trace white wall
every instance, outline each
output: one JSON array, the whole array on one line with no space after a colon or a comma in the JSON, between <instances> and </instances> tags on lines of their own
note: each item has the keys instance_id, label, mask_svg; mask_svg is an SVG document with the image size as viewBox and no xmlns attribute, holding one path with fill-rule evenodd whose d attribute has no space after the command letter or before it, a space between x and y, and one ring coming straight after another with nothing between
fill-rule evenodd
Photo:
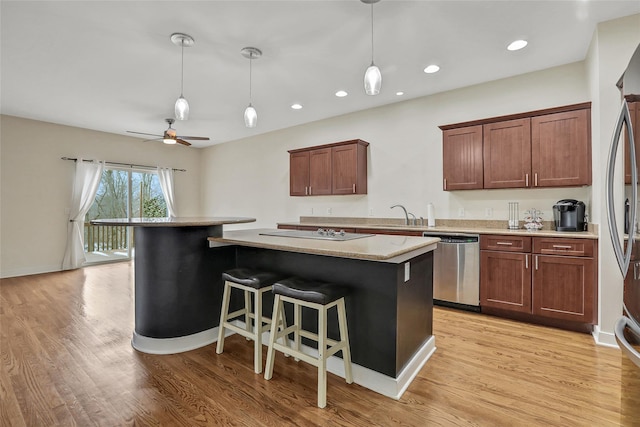
<instances>
[{"instance_id":1,"label":"white wall","mask_svg":"<svg viewBox=\"0 0 640 427\"><path fill-rule=\"evenodd\" d=\"M203 157L204 213L219 215L241 214L257 217L259 226L274 226L277 221L296 220L303 215L326 215L330 207L333 216L356 216L401 217L400 210L390 210L391 205L401 203L418 216L426 216L427 202L434 202L437 218L458 218L458 208L465 208L465 218L484 219L486 206L493 209L493 219L508 219L508 201L520 201L520 212L532 207L542 209L546 220L552 220L552 205L559 199L570 197L583 200L590 206L591 188L463 191L449 192L442 191L442 149L440 125L589 101L584 62L559 67L346 115L207 148ZM289 156L286 150L358 138L369 141L368 195L358 196L289 197Z\"/></svg>"},{"instance_id":2,"label":"white wall","mask_svg":"<svg viewBox=\"0 0 640 427\"><path fill-rule=\"evenodd\" d=\"M185 216L197 216L200 212L200 168L199 151L178 146L169 146L156 142L144 142L140 139L2 115L0 121L0 277L6 277L60 270L65 247L69 205L75 167L74 162L61 160L61 157L79 157L117 162L167 166L187 169L187 172L175 172L178 213Z\"/></svg>"}]
</instances>

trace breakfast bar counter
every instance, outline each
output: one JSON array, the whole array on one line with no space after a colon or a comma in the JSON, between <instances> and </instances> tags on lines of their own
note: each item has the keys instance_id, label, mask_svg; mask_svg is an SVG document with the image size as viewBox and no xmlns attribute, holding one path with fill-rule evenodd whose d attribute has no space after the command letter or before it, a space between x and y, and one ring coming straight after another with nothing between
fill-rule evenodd
<instances>
[{"instance_id":1,"label":"breakfast bar counter","mask_svg":"<svg viewBox=\"0 0 640 427\"><path fill-rule=\"evenodd\" d=\"M212 249L235 248L236 266L270 271L325 282L332 282L348 288L349 293L345 299L354 378L356 383L390 397L399 398L408 385L435 350L435 341L432 330L433 308L433 252L439 239L427 237L381 235L354 235L336 236L335 240L300 232L296 237L270 229L247 230L225 231L222 236L209 238ZM344 376L342 360L334 356L328 361L328 370L340 376ZM303 311L304 329L317 331L317 316ZM328 335L335 340L338 336L337 318L329 318ZM273 297L267 292L263 305L264 314L270 316ZM314 351L314 344L308 341L308 351ZM287 318L292 318L292 312L286 311Z\"/></svg>"}]
</instances>

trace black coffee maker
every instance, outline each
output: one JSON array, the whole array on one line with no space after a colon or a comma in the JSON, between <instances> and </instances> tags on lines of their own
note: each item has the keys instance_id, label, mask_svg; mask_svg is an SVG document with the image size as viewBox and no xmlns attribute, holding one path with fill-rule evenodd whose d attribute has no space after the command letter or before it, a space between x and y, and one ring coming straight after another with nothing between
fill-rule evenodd
<instances>
[{"instance_id":1,"label":"black coffee maker","mask_svg":"<svg viewBox=\"0 0 640 427\"><path fill-rule=\"evenodd\" d=\"M559 201L553 206L553 210L555 223L555 227L557 231L568 231L577 232L586 231L587 225L585 221L585 205L582 201L578 201L574 199L564 199Z\"/></svg>"}]
</instances>

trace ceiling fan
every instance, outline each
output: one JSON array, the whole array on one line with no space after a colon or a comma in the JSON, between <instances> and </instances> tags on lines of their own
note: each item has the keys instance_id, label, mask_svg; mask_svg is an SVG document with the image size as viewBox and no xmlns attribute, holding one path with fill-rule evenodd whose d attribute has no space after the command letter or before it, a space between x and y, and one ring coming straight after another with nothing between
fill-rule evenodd
<instances>
[{"instance_id":1,"label":"ceiling fan","mask_svg":"<svg viewBox=\"0 0 640 427\"><path fill-rule=\"evenodd\" d=\"M171 125L176 121L172 118L166 118L165 121L170 126L165 130L163 135L152 134L132 131L126 131L129 133L152 136L158 137L146 141L157 140L162 140L166 144L174 144L179 143L186 146L190 146L192 144L187 141L187 139L194 140L210 140L210 137L184 136L178 136L175 129Z\"/></svg>"}]
</instances>

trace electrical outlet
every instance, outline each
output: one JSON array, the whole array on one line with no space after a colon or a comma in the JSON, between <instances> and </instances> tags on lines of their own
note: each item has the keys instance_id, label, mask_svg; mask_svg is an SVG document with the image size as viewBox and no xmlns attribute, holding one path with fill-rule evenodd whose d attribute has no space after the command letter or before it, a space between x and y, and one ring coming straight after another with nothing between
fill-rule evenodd
<instances>
[{"instance_id":1,"label":"electrical outlet","mask_svg":"<svg viewBox=\"0 0 640 427\"><path fill-rule=\"evenodd\" d=\"M369 216L372 217L374 216L374 212L373 208L370 208L369 211Z\"/></svg>"},{"instance_id":2,"label":"electrical outlet","mask_svg":"<svg viewBox=\"0 0 640 427\"><path fill-rule=\"evenodd\" d=\"M485 217L489 218L492 217L493 213L492 207L491 209L490 207L485 209Z\"/></svg>"},{"instance_id":3,"label":"electrical outlet","mask_svg":"<svg viewBox=\"0 0 640 427\"><path fill-rule=\"evenodd\" d=\"M327 215L331 215L332 213L332 208L330 207L328 207L326 213L327 211Z\"/></svg>"},{"instance_id":4,"label":"electrical outlet","mask_svg":"<svg viewBox=\"0 0 640 427\"><path fill-rule=\"evenodd\" d=\"M465 209L461 207L461 208L458 209L458 217L462 218L465 217Z\"/></svg>"},{"instance_id":5,"label":"electrical outlet","mask_svg":"<svg viewBox=\"0 0 640 427\"><path fill-rule=\"evenodd\" d=\"M406 282L410 280L410 262L406 262L404 265L404 282Z\"/></svg>"},{"instance_id":6,"label":"electrical outlet","mask_svg":"<svg viewBox=\"0 0 640 427\"><path fill-rule=\"evenodd\" d=\"M310 215L314 215L314 208L312 208L314 207L310 208Z\"/></svg>"}]
</instances>

